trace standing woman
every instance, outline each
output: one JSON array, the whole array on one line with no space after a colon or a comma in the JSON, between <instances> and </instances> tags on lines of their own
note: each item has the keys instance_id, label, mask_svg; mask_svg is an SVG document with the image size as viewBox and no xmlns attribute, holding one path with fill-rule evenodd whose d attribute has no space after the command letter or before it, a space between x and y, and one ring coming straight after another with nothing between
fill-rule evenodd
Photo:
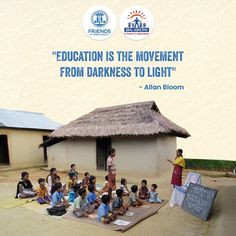
<instances>
[{"instance_id":1,"label":"standing woman","mask_svg":"<svg viewBox=\"0 0 236 236\"><path fill-rule=\"evenodd\" d=\"M107 160L108 179L108 194L111 198L112 194L112 191L115 190L116 190L116 171L115 160L116 150L112 148L111 148L108 153L109 156Z\"/></svg>"},{"instance_id":2,"label":"standing woman","mask_svg":"<svg viewBox=\"0 0 236 236\"><path fill-rule=\"evenodd\" d=\"M184 167L185 169L185 161L183 157L183 150L181 149L177 149L176 154L175 160L174 162L168 159L166 160L169 162L174 166L174 168L172 176L171 184L175 186L182 186L182 171Z\"/></svg>"}]
</instances>

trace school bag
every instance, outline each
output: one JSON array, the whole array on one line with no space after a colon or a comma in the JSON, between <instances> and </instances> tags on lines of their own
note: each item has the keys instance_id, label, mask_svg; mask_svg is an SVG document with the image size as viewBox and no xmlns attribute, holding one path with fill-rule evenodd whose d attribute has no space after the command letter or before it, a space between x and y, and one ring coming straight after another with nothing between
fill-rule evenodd
<instances>
[{"instance_id":1,"label":"school bag","mask_svg":"<svg viewBox=\"0 0 236 236\"><path fill-rule=\"evenodd\" d=\"M47 208L47 213L48 211L49 215L61 216L65 214L66 212L65 206L55 206L51 208Z\"/></svg>"}]
</instances>

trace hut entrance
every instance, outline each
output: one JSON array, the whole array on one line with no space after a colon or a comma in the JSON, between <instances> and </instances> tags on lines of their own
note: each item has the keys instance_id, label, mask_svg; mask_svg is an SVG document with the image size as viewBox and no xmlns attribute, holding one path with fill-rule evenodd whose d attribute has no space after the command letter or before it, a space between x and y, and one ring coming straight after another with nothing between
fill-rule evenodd
<instances>
[{"instance_id":1,"label":"hut entrance","mask_svg":"<svg viewBox=\"0 0 236 236\"><path fill-rule=\"evenodd\" d=\"M96 141L96 145L97 155L96 160L97 158L97 170L106 170L106 162L108 155L108 151L111 147L111 139L109 138L98 138Z\"/></svg>"},{"instance_id":2,"label":"hut entrance","mask_svg":"<svg viewBox=\"0 0 236 236\"><path fill-rule=\"evenodd\" d=\"M44 159L44 163L47 163L48 159L47 152L47 147L45 146L43 147ZM50 138L47 136L43 136L43 142L44 142Z\"/></svg>"},{"instance_id":3,"label":"hut entrance","mask_svg":"<svg viewBox=\"0 0 236 236\"><path fill-rule=\"evenodd\" d=\"M4 164L8 165L10 164L9 161L9 153L8 148L7 135L0 135L0 164L1 164L5 165Z\"/></svg>"}]
</instances>

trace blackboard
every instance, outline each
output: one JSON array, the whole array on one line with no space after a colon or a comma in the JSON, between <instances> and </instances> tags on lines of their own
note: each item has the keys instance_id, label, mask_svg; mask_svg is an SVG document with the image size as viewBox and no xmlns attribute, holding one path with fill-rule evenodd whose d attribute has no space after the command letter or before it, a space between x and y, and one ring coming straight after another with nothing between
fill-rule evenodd
<instances>
[{"instance_id":1,"label":"blackboard","mask_svg":"<svg viewBox=\"0 0 236 236\"><path fill-rule=\"evenodd\" d=\"M192 183L190 183L187 190L182 206L182 209L204 220L207 220L208 218L214 203L217 194L217 190L200 185Z\"/></svg>"}]
</instances>

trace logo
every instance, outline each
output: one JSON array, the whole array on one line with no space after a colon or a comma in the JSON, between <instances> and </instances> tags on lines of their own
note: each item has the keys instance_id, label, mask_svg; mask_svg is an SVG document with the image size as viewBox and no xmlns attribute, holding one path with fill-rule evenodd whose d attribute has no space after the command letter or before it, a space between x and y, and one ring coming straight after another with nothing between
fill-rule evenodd
<instances>
[{"instance_id":1,"label":"logo","mask_svg":"<svg viewBox=\"0 0 236 236\"><path fill-rule=\"evenodd\" d=\"M104 27L108 22L108 16L106 12L101 10L98 10L94 12L91 17L91 21L94 26L100 28Z\"/></svg>"},{"instance_id":2,"label":"logo","mask_svg":"<svg viewBox=\"0 0 236 236\"><path fill-rule=\"evenodd\" d=\"M83 27L86 34L91 38L97 40L104 40L110 37L114 32L116 28L116 18L113 12L108 8L104 6L97 6L89 9L85 14L83 18Z\"/></svg>"},{"instance_id":3,"label":"logo","mask_svg":"<svg viewBox=\"0 0 236 236\"><path fill-rule=\"evenodd\" d=\"M120 21L120 26L121 30L126 37L133 40L140 40L145 38L151 34L153 27L153 18L151 12L149 12L146 8L139 6L133 6L128 8L122 13Z\"/></svg>"}]
</instances>

